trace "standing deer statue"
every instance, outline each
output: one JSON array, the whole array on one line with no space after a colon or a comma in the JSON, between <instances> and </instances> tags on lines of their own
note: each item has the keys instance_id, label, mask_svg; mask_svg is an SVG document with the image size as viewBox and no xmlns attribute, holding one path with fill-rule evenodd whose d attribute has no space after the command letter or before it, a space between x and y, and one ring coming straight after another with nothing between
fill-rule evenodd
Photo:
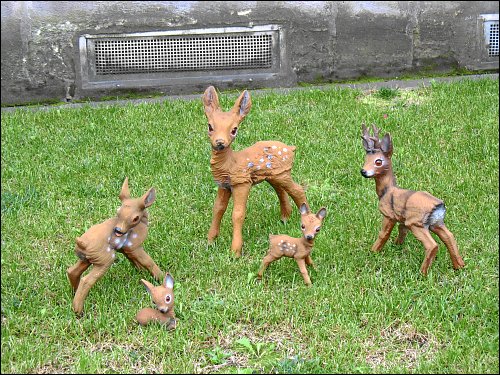
<instances>
[{"instance_id":1,"label":"standing deer statue","mask_svg":"<svg viewBox=\"0 0 500 375\"><path fill-rule=\"evenodd\" d=\"M117 211L117 215L99 224L93 225L81 236L76 238L75 253L79 259L76 264L68 268L67 273L71 285L75 293L72 305L73 311L78 315L82 314L84 302L91 288L107 271L115 260L115 251L122 252L132 264L139 268L147 269L156 279L161 280L163 273L142 247L148 233L148 213L145 209L152 205L156 197L155 190L151 187L141 198L133 199L129 196L128 177L124 180L119 197L123 204ZM93 264L91 271L87 275L80 279L83 272L88 269Z\"/></svg>"},{"instance_id":2,"label":"standing deer statue","mask_svg":"<svg viewBox=\"0 0 500 375\"><path fill-rule=\"evenodd\" d=\"M285 235L269 235L270 246L267 254L264 258L257 275L257 279L261 280L264 272L270 263L284 256L294 258L297 263L306 285L311 287L311 281L307 271L306 264L315 268L315 265L310 255L314 244L315 236L319 233L322 222L326 215L326 207L321 208L316 214L311 213L307 204L303 203L300 207L301 219L301 229L303 233L303 237L299 238L295 238Z\"/></svg>"},{"instance_id":3,"label":"standing deer statue","mask_svg":"<svg viewBox=\"0 0 500 375\"><path fill-rule=\"evenodd\" d=\"M167 329L176 329L176 322L174 308L174 279L168 272L165 276L163 284L156 286L141 278L142 285L143 283L151 297L157 309L149 308L143 308L137 313L136 318L139 324L145 326L152 322L157 322L163 325L166 325Z\"/></svg>"},{"instance_id":4,"label":"standing deer statue","mask_svg":"<svg viewBox=\"0 0 500 375\"><path fill-rule=\"evenodd\" d=\"M393 173L391 157L393 150L392 140L389 133L385 134L383 138L379 140L379 129L373 124L373 137L363 123L362 130L363 147L366 151L365 162L361 173L364 178L374 178L376 183L376 191L379 198L379 209L383 216L382 228L375 243L372 247L372 251L377 252L381 250L388 239L395 223L399 222L399 234L395 242L397 244L402 244L409 229L425 247L425 258L421 266L421 273L426 275L438 251L438 246L429 231L433 232L443 241L447 248L455 269L461 269L465 264L459 253L457 244L453 235L447 228L444 223L446 209L443 201L424 191L416 191L403 189L398 187Z\"/></svg>"},{"instance_id":5,"label":"standing deer statue","mask_svg":"<svg viewBox=\"0 0 500 375\"><path fill-rule=\"evenodd\" d=\"M222 111L220 107L217 93L214 87L210 86L206 90L202 98L205 112L208 122L208 134L212 148L212 152L210 164L213 177L218 187L217 195L213 208L213 218L208 234L208 241L212 242L219 234L221 221L232 195L234 202L232 216L233 232L231 249L236 257L240 257L243 245L242 228L245 217L247 200L251 187L265 180L270 183L278 195L281 211L281 219L286 222L292 211L288 198L289 194L299 208L302 203L307 203L306 196L302 187L293 181L291 174L295 147L276 141L260 141L249 147L237 152L233 151L230 146L237 135L239 126L241 122L249 112L251 107L250 93L246 89L237 99L232 109L227 112Z\"/></svg>"}]
</instances>

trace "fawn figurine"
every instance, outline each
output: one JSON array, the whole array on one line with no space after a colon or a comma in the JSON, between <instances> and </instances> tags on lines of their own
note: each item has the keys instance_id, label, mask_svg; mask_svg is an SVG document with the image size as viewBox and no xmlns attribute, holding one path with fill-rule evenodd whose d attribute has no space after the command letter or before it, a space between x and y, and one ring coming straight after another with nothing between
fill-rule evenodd
<instances>
[{"instance_id":1,"label":"fawn figurine","mask_svg":"<svg viewBox=\"0 0 500 375\"><path fill-rule=\"evenodd\" d=\"M444 223L446 209L443 201L424 191L416 191L403 189L398 187L393 172L391 158L393 150L392 140L389 133L385 134L383 138L379 140L379 130L373 124L373 137L369 131L363 123L363 145L366 151L365 162L361 173L364 178L374 178L376 183L376 191L379 198L379 209L383 216L382 228L375 243L372 247L372 251L376 252L380 251L386 242L396 222L399 222L399 234L395 242L401 245L410 229L417 239L422 242L425 248L425 258L420 269L422 274L426 275L438 251L438 246L428 230L433 232L443 241L447 248L455 269L461 268L465 265L458 251L457 244L453 235L447 228Z\"/></svg>"},{"instance_id":2,"label":"fawn figurine","mask_svg":"<svg viewBox=\"0 0 500 375\"><path fill-rule=\"evenodd\" d=\"M217 195L213 208L213 218L208 234L208 241L212 242L219 234L221 221L232 195L234 201L232 216L233 232L231 249L237 257L241 256L243 242L242 235L242 228L245 217L247 200L251 187L265 180L271 184L279 198L282 220L286 221L290 215L292 210L288 197L289 194L299 208L302 203L307 203L306 196L302 187L293 181L291 174L295 147L276 141L262 141L235 153L230 146L237 135L239 126L241 122L249 112L251 107L250 93L246 89L237 99L232 109L227 112L221 110L217 93L214 87L210 86L206 90L202 98L205 112L208 122L208 135L212 146L211 169L214 180L218 187Z\"/></svg>"},{"instance_id":3,"label":"fawn figurine","mask_svg":"<svg viewBox=\"0 0 500 375\"><path fill-rule=\"evenodd\" d=\"M161 286L155 286L142 278L141 281L151 296L155 304L157 309L149 308L144 308L139 311L136 316L136 319L143 327L151 322L158 322L162 324L166 324L168 329L175 329L176 325L176 322L174 310L174 280L172 276L167 273Z\"/></svg>"},{"instance_id":4,"label":"fawn figurine","mask_svg":"<svg viewBox=\"0 0 500 375\"><path fill-rule=\"evenodd\" d=\"M159 268L152 259L145 251L142 246L148 234L148 213L145 209L153 204L156 196L153 188L149 189L142 197L135 199L130 198L128 183L128 178L125 178L119 197L122 202L116 216L91 227L80 237L76 238L75 253L79 259L76 264L68 268L67 273L70 283L75 293L72 305L74 312L78 315L82 314L84 302L92 286L103 276L115 260L115 251L121 252L138 268L147 269L156 279L161 280L163 274ZM90 265L94 265L90 272L80 280L82 274Z\"/></svg>"},{"instance_id":5,"label":"fawn figurine","mask_svg":"<svg viewBox=\"0 0 500 375\"><path fill-rule=\"evenodd\" d=\"M264 272L270 263L284 256L294 258L297 263L306 285L310 286L311 284L306 265L311 265L314 269L315 266L310 254L311 254L314 243L315 236L319 233L323 219L326 215L326 208L321 208L316 214L311 213L307 204L303 203L300 207L301 219L301 229L303 233L303 238L295 238L285 235L269 235L270 246L267 254L264 258L257 275L257 279L261 280Z\"/></svg>"}]
</instances>

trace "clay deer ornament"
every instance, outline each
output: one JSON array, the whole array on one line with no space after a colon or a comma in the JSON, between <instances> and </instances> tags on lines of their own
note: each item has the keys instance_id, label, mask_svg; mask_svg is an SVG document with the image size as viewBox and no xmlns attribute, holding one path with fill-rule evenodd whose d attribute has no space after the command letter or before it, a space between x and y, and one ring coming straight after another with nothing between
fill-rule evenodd
<instances>
[{"instance_id":1,"label":"clay deer ornament","mask_svg":"<svg viewBox=\"0 0 500 375\"><path fill-rule=\"evenodd\" d=\"M316 214L310 212L308 205L304 203L300 206L301 220L301 229L304 237L296 238L285 235L270 235L269 240L270 244L267 255L263 259L262 263L257 275L257 279L261 280L264 272L271 262L279 259L284 256L294 258L297 263L306 285L311 286L311 281L306 266L309 265L315 268L315 265L311 257L311 254L315 238L320 231L322 222L326 215L326 207L321 208Z\"/></svg>"},{"instance_id":2,"label":"clay deer ornament","mask_svg":"<svg viewBox=\"0 0 500 375\"><path fill-rule=\"evenodd\" d=\"M155 303L156 309L150 308L144 308L139 311L136 316L136 320L142 325L145 326L152 322L156 322L167 326L167 329L176 329L176 322L174 308L174 278L167 272L162 285L156 286L141 278L141 283L145 286L153 301Z\"/></svg>"},{"instance_id":3,"label":"clay deer ornament","mask_svg":"<svg viewBox=\"0 0 500 375\"><path fill-rule=\"evenodd\" d=\"M362 130L363 147L366 151L365 162L361 173L364 178L374 178L376 183L376 191L379 198L379 209L383 216L382 228L375 243L372 247L372 251L379 252L387 241L394 226L399 221L399 234L395 242L397 244L402 244L409 230L410 230L425 247L425 257L420 270L422 274L426 275L438 251L438 246L429 231L433 232L443 241L447 248L454 268L459 269L465 265L463 260L459 254L457 244L453 235L447 228L444 223L446 209L443 201L424 191L416 191L403 189L397 186L395 177L393 173L391 157L393 152L393 144L389 133L385 134L383 138L379 140L379 129L374 125L372 126L373 132L373 137L363 123Z\"/></svg>"},{"instance_id":4,"label":"clay deer ornament","mask_svg":"<svg viewBox=\"0 0 500 375\"><path fill-rule=\"evenodd\" d=\"M122 203L121 207L117 211L117 215L99 224L93 225L81 236L76 238L75 252L78 258L77 263L67 269L68 278L75 293L72 305L73 311L78 315L82 314L84 302L91 288L106 272L114 262L117 251L123 253L132 264L141 269L147 269L156 279L161 280L163 273L144 249L142 245L148 235L148 213L146 209L152 205L156 198L155 190L151 187L142 197L134 199L130 197L127 176L123 183L119 197ZM81 278L82 273L92 265L93 266L87 275Z\"/></svg>"},{"instance_id":5,"label":"clay deer ornament","mask_svg":"<svg viewBox=\"0 0 500 375\"><path fill-rule=\"evenodd\" d=\"M208 234L208 241L212 243L219 234L221 221L228 205L229 200L232 196L234 201L232 216L233 232L231 249L236 257L240 257L243 245L242 228L246 212L246 206L249 193L252 186L265 180L271 184L279 198L282 220L286 222L292 211L288 198L289 194L299 208L302 203L307 203L306 196L302 187L293 181L291 174L295 147L276 141L260 141L249 147L237 152L233 151L230 146L238 134L239 125L249 112L252 104L249 92L245 90L240 94L231 110L226 112L221 110L217 93L214 87L209 86L202 97L205 112L208 122L208 134L212 148L212 152L210 164L213 177L218 187L217 195L213 208L213 218Z\"/></svg>"}]
</instances>

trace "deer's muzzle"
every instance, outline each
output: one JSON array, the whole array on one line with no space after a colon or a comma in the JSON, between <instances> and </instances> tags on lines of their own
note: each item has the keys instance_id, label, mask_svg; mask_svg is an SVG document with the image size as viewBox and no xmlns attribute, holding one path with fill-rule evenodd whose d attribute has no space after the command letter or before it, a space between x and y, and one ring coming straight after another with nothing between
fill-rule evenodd
<instances>
[{"instance_id":1,"label":"deer's muzzle","mask_svg":"<svg viewBox=\"0 0 500 375\"><path fill-rule=\"evenodd\" d=\"M125 234L125 232L122 232L120 227L116 227L112 230L114 230L114 234L118 237L119 237Z\"/></svg>"}]
</instances>

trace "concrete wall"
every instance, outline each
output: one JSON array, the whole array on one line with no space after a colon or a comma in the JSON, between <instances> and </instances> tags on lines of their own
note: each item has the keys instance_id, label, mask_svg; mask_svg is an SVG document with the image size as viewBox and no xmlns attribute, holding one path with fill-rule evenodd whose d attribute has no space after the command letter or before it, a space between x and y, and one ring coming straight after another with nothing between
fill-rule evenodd
<instances>
[{"instance_id":1,"label":"concrete wall","mask_svg":"<svg viewBox=\"0 0 500 375\"><path fill-rule=\"evenodd\" d=\"M465 1L432 2L418 1L365 1L355 2L333 1L229 1L223 2L191 1L94 1L90 2L50 1L1 1L1 88L2 104L23 103L51 99L68 100L86 97L96 98L103 95L120 94L120 88L96 89L83 89L79 75L79 55L78 38L84 34L108 34L275 24L281 26L285 36L285 43L282 47L288 69L282 79L261 81L257 80L215 79L210 83L222 90L230 87L251 88L270 86L292 86L299 82L331 81L366 76L394 77L404 73L423 69L447 71L457 68L466 68L471 70L498 69L498 58L485 58L482 33L478 18L480 14L498 13L498 1L469 2ZM202 92L207 83L170 85L164 82L160 85L136 86L135 91L161 91L167 94Z\"/></svg>"}]
</instances>

